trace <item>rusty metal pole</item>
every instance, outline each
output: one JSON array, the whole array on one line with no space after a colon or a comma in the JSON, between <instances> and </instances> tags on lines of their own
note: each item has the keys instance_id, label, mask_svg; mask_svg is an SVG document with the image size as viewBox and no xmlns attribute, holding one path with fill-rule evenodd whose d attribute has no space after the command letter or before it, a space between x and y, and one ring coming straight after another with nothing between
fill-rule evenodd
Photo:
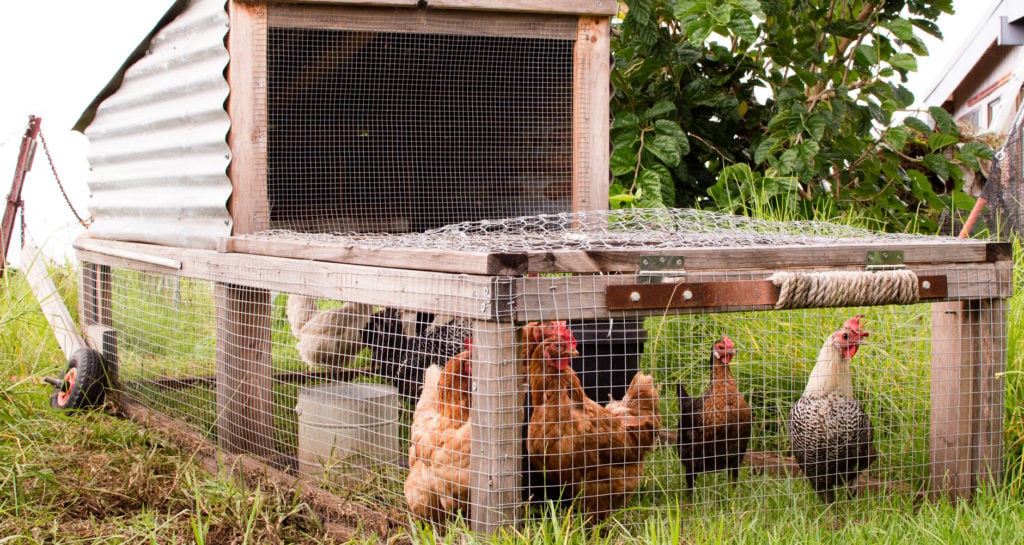
<instances>
[{"instance_id":1,"label":"rusty metal pole","mask_svg":"<svg viewBox=\"0 0 1024 545\"><path fill-rule=\"evenodd\" d=\"M8 195L5 209L0 228L0 246L2 246L2 255L0 261L0 277L4 274L6 264L7 254L13 233L14 223L17 210L22 205L21 192L26 174L31 168L35 152L37 139L40 131L41 118L34 116L29 116L29 123L22 140L13 180L11 191Z\"/></svg>"}]
</instances>

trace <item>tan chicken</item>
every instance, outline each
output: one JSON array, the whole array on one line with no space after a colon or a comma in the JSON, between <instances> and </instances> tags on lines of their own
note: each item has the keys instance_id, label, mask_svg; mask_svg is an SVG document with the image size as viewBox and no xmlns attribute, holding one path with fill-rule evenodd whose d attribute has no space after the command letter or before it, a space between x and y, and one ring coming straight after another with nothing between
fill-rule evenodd
<instances>
[{"instance_id":1,"label":"tan chicken","mask_svg":"<svg viewBox=\"0 0 1024 545\"><path fill-rule=\"evenodd\" d=\"M471 398L471 347L447 361L443 370L433 364L426 370L422 395L417 404L413 417L409 453L410 472L404 484L404 493L411 512L416 517L436 523L443 522L461 511L463 517L469 517L469 471L471 443L469 418Z\"/></svg>"},{"instance_id":2,"label":"tan chicken","mask_svg":"<svg viewBox=\"0 0 1024 545\"><path fill-rule=\"evenodd\" d=\"M310 367L327 367L338 368L347 366L363 350L362 333L374 311L373 305L349 302L339 307L321 310L317 307L316 300L307 296L292 293L288 298L286 312L293 333L298 339L296 346L300 356Z\"/></svg>"},{"instance_id":3,"label":"tan chicken","mask_svg":"<svg viewBox=\"0 0 1024 545\"><path fill-rule=\"evenodd\" d=\"M637 372L622 399L602 406L587 397L574 370L570 366L571 358L577 355L575 339L563 321L527 325L523 331L524 354L528 355L527 363L533 412L528 430L527 450L533 467L543 472L547 481L557 484L578 501L582 512L596 521L623 506L639 485L646 453L653 449L661 423L658 392L650 375Z\"/></svg>"}]
</instances>

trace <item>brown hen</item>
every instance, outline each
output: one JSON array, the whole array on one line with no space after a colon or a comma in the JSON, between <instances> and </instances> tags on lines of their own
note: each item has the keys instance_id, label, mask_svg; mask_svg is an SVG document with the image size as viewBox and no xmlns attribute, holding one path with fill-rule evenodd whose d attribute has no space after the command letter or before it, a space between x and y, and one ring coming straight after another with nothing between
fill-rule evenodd
<instances>
[{"instance_id":1,"label":"brown hen","mask_svg":"<svg viewBox=\"0 0 1024 545\"><path fill-rule=\"evenodd\" d=\"M542 324L531 323L524 328L523 343L534 411L529 425L527 447L532 467L544 472L546 480L557 484L579 501L581 511L596 520L623 506L640 484L645 454L653 449L661 421L658 393L651 376L641 373L635 375L622 400L609 402L607 406L602 406L587 397L576 374L570 366L571 358L577 355L575 339L564 322L555 321Z\"/></svg>"},{"instance_id":2,"label":"brown hen","mask_svg":"<svg viewBox=\"0 0 1024 545\"><path fill-rule=\"evenodd\" d=\"M423 391L414 412L410 438L409 459L410 472L404 484L404 493L411 512L417 517L436 523L443 522L461 511L464 518L469 516L470 422L471 350L467 349L449 360L443 370L433 364L426 370Z\"/></svg>"}]
</instances>

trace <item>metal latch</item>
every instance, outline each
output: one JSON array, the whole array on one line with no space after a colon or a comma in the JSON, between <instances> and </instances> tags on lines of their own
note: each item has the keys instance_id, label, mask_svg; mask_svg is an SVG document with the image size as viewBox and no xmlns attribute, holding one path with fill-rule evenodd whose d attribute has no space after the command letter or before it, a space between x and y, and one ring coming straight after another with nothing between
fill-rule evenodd
<instances>
[{"instance_id":1,"label":"metal latch","mask_svg":"<svg viewBox=\"0 0 1024 545\"><path fill-rule=\"evenodd\" d=\"M867 252L866 261L866 270L896 270L905 268L904 257L904 252L901 250L876 250Z\"/></svg>"},{"instance_id":2,"label":"metal latch","mask_svg":"<svg viewBox=\"0 0 1024 545\"><path fill-rule=\"evenodd\" d=\"M638 279L638 283L645 284L654 284L663 282L665 276L680 277L685 274L684 265L685 261L683 256L674 256L653 255L649 256L641 256L639 269L637 273Z\"/></svg>"}]
</instances>

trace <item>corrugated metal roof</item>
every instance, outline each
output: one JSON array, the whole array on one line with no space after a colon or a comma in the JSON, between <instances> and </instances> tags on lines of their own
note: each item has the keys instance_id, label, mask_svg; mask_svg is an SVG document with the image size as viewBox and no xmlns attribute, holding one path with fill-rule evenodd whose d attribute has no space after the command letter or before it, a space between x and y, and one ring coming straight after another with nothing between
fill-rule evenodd
<instances>
[{"instance_id":1,"label":"corrugated metal roof","mask_svg":"<svg viewBox=\"0 0 1024 545\"><path fill-rule=\"evenodd\" d=\"M80 124L90 142L90 209L94 219L88 233L94 237L213 249L217 239L231 234L231 220L226 205L232 186L226 172L231 157L226 138L231 123L224 108L229 89L223 75L229 59L224 40L229 26L224 0L193 0L186 2L183 11L154 32L143 55L133 63L126 63L119 86L105 89L91 122L84 113Z\"/></svg>"}]
</instances>

